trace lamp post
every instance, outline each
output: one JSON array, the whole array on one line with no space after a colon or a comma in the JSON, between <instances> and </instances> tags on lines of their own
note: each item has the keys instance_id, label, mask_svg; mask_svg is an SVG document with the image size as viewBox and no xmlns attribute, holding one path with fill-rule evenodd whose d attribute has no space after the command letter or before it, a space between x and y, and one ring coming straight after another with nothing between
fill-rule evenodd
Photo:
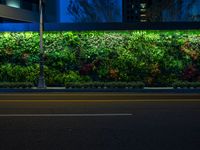
<instances>
[{"instance_id":1,"label":"lamp post","mask_svg":"<svg viewBox=\"0 0 200 150\"><path fill-rule=\"evenodd\" d=\"M43 12L43 0L39 0L39 6L40 22L40 70L39 77L38 88L46 88L45 80L44 75L44 55L43 40L43 33L44 27Z\"/></svg>"}]
</instances>

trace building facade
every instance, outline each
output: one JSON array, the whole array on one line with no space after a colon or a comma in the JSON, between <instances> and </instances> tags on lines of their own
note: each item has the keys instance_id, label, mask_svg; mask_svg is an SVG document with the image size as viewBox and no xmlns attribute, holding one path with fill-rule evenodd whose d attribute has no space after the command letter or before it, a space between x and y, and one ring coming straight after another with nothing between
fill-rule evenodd
<instances>
[{"instance_id":1,"label":"building facade","mask_svg":"<svg viewBox=\"0 0 200 150\"><path fill-rule=\"evenodd\" d=\"M189 22L200 22L200 1L198 0L148 0L43 0L45 9L44 18L46 23L124 23L147 22L178 22L182 21ZM0 22L39 22L39 5L38 7L39 0L0 0Z\"/></svg>"},{"instance_id":2,"label":"building facade","mask_svg":"<svg viewBox=\"0 0 200 150\"><path fill-rule=\"evenodd\" d=\"M0 4L6 5L12 7L17 8L21 8L27 10L34 11L38 11L38 0L28 0L30 1L24 0L0 0Z\"/></svg>"},{"instance_id":3,"label":"building facade","mask_svg":"<svg viewBox=\"0 0 200 150\"><path fill-rule=\"evenodd\" d=\"M127 23L136 22L146 22L148 20L147 15L147 10L148 8L151 3L151 1L149 0L123 0L123 22L129 22Z\"/></svg>"},{"instance_id":4,"label":"building facade","mask_svg":"<svg viewBox=\"0 0 200 150\"><path fill-rule=\"evenodd\" d=\"M25 1L27 0L0 0L0 12L1 22L37 22L38 18L38 2L35 0Z\"/></svg>"},{"instance_id":5,"label":"building facade","mask_svg":"<svg viewBox=\"0 0 200 150\"><path fill-rule=\"evenodd\" d=\"M198 0L148 0L123 0L123 22L133 23L134 22L199 22L200 20L200 1Z\"/></svg>"},{"instance_id":6,"label":"building facade","mask_svg":"<svg viewBox=\"0 0 200 150\"><path fill-rule=\"evenodd\" d=\"M39 20L39 0L0 0L0 22L38 22ZM44 16L45 22L56 22L58 21L57 10L58 12L57 1L53 0L49 0L44 3L45 12Z\"/></svg>"}]
</instances>

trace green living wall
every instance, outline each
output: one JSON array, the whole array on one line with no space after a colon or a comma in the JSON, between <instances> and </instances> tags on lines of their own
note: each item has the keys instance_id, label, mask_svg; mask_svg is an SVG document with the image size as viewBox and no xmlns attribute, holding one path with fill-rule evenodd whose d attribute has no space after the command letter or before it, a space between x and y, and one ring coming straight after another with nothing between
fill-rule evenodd
<instances>
[{"instance_id":1,"label":"green living wall","mask_svg":"<svg viewBox=\"0 0 200 150\"><path fill-rule=\"evenodd\" d=\"M94 32L46 32L44 36L45 62L45 71L46 83L49 85L54 85L63 84L67 82L104 81L143 81L148 86L169 86L176 81L200 81L200 31L138 31L102 32L104 31ZM0 34L0 82L30 82L37 83L39 74L39 34L34 32L15 33L5 32Z\"/></svg>"}]
</instances>

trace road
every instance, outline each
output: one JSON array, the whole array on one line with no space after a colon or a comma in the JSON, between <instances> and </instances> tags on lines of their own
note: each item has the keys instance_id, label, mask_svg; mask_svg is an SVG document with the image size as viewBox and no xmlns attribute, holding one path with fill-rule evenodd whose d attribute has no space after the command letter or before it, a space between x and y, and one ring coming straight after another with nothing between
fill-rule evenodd
<instances>
[{"instance_id":1,"label":"road","mask_svg":"<svg viewBox=\"0 0 200 150\"><path fill-rule=\"evenodd\" d=\"M200 150L200 99L199 95L165 95L153 94L142 95L132 94L112 94L108 93L104 94L83 94L77 93L71 94L47 94L0 94L0 150L13 150L17 149L24 150L108 150Z\"/></svg>"}]
</instances>

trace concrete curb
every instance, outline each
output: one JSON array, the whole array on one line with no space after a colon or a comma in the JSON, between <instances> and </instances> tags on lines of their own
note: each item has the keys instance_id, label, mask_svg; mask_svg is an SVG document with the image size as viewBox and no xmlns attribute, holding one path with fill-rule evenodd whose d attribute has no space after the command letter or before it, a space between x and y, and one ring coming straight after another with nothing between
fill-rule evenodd
<instances>
[{"instance_id":1,"label":"concrete curb","mask_svg":"<svg viewBox=\"0 0 200 150\"><path fill-rule=\"evenodd\" d=\"M103 100L149 100L166 100L166 99L170 100L177 99L181 101L182 100L188 99L195 100L193 99L198 100L200 101L200 93L198 94L194 94L183 93L179 94L161 93L119 93L110 93L106 92L98 93L100 92L94 93L85 93L78 92L74 93L22 93L11 93L13 94L7 93L1 93L0 96L0 100L56 100Z\"/></svg>"},{"instance_id":2,"label":"concrete curb","mask_svg":"<svg viewBox=\"0 0 200 150\"><path fill-rule=\"evenodd\" d=\"M90 93L95 92L103 92L108 93L112 92L114 93L118 92L127 93L127 92L132 93L172 93L170 94L177 93L187 93L191 94L196 93L196 94L200 93L200 89L182 89L164 88L153 88L135 89L73 89L55 88L49 88L45 89L0 89L0 93L68 93L70 92L75 93L80 92L84 93L86 92Z\"/></svg>"}]
</instances>

